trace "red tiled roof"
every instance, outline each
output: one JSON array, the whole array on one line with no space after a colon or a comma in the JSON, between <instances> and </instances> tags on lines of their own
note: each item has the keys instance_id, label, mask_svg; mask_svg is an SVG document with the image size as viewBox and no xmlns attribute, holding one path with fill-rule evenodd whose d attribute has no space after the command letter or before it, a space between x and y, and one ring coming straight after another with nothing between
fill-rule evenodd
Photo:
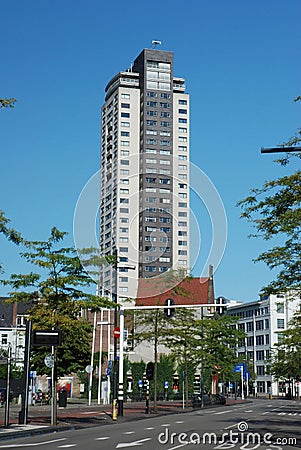
<instances>
[{"instance_id":1,"label":"red tiled roof","mask_svg":"<svg viewBox=\"0 0 301 450\"><path fill-rule=\"evenodd\" d=\"M214 297L213 280L212 283L211 298L208 300L208 294L210 283L210 278L208 277L196 278L188 277L178 282L178 284L174 279L173 282L169 282L159 277L154 277L139 280L137 297L136 302L136 306L164 305L165 300L172 298L176 304L190 305L195 304L214 303Z\"/></svg>"}]
</instances>

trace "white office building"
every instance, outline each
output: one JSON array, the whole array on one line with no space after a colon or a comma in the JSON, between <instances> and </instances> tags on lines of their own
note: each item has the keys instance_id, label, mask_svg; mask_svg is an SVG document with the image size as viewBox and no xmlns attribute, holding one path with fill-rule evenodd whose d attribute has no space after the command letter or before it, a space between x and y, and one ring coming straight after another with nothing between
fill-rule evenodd
<instances>
[{"instance_id":1,"label":"white office building","mask_svg":"<svg viewBox=\"0 0 301 450\"><path fill-rule=\"evenodd\" d=\"M286 390L272 376L268 374L268 370L269 359L271 352L276 343L281 341L282 332L286 329L295 312L300 311L300 295L287 294L282 294L265 296L261 296L260 300L248 303L243 303L236 305L227 305L228 314L238 317L238 328L245 332L247 336L237 349L237 355L243 360L248 360L253 362L253 368L256 378L253 386L255 394L261 394L284 395Z\"/></svg>"},{"instance_id":2,"label":"white office building","mask_svg":"<svg viewBox=\"0 0 301 450\"><path fill-rule=\"evenodd\" d=\"M107 85L105 91L105 102L102 108L101 137L101 188L100 211L100 246L103 255L112 255L116 248L118 256L118 270L117 278L110 264L102 271L102 281L105 296L115 291L120 302L129 297L136 298L139 278L144 278L157 276L171 269L183 268L189 271L189 96L185 91L185 80L174 75L174 53L155 49L144 49L136 59L130 68L115 75Z\"/></svg>"}]
</instances>

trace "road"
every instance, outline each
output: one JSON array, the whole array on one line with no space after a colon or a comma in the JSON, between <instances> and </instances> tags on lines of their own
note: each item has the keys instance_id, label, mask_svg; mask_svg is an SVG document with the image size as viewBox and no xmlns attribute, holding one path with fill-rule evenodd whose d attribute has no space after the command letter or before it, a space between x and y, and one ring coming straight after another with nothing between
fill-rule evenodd
<instances>
[{"instance_id":1,"label":"road","mask_svg":"<svg viewBox=\"0 0 301 450\"><path fill-rule=\"evenodd\" d=\"M87 450L118 449L131 448L145 450L154 450L158 449L174 450L183 448L190 449L198 448L207 449L244 449L276 450L301 449L301 418L300 403L283 400L256 400L247 404L235 405L211 409L198 410L187 413L171 414L164 416L151 416L147 418L129 422L106 424L100 426L78 430L66 431L0 442L0 449L16 449L20 448L53 450L70 448Z\"/></svg>"}]
</instances>

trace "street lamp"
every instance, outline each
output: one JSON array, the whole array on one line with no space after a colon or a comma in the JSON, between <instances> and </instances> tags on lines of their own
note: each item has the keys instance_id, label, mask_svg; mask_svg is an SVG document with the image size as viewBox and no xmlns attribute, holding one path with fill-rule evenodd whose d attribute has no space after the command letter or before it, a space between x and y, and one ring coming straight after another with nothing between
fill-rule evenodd
<instances>
[{"instance_id":1,"label":"street lamp","mask_svg":"<svg viewBox=\"0 0 301 450\"><path fill-rule=\"evenodd\" d=\"M101 321L96 323L98 324L96 325L100 325L99 345L99 358L98 385L98 405L100 404L101 384L101 365L102 355L103 335L103 325L110 325L110 324L109 320L105 321L103 319L103 309L101 309ZM108 357L109 359L109 355L110 347L109 349L110 343L108 338ZM109 315L109 310L108 312L108 317Z\"/></svg>"}]
</instances>

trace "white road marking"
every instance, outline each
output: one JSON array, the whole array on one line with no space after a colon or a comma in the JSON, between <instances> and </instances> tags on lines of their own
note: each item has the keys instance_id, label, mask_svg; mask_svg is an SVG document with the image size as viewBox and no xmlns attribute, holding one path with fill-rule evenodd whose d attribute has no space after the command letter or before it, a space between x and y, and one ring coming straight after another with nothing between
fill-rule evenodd
<instances>
[{"instance_id":1,"label":"white road marking","mask_svg":"<svg viewBox=\"0 0 301 450\"><path fill-rule=\"evenodd\" d=\"M37 446L49 444L66 440L68 438L59 438L61 439L57 439L48 441L44 441L36 443L29 443L13 444L1 445L0 448L11 448L24 447Z\"/></svg>"},{"instance_id":2,"label":"white road marking","mask_svg":"<svg viewBox=\"0 0 301 450\"><path fill-rule=\"evenodd\" d=\"M252 410L246 410L243 412L248 413L252 413L254 411Z\"/></svg>"},{"instance_id":3,"label":"white road marking","mask_svg":"<svg viewBox=\"0 0 301 450\"><path fill-rule=\"evenodd\" d=\"M59 448L68 448L77 446L77 444L67 444L63 445L57 447Z\"/></svg>"},{"instance_id":4,"label":"white road marking","mask_svg":"<svg viewBox=\"0 0 301 450\"><path fill-rule=\"evenodd\" d=\"M233 428L237 426L237 424L234 424L229 426L223 429L227 430Z\"/></svg>"},{"instance_id":5,"label":"white road marking","mask_svg":"<svg viewBox=\"0 0 301 450\"><path fill-rule=\"evenodd\" d=\"M144 428L144 430L152 430L155 428L153 427L148 427Z\"/></svg>"},{"instance_id":6,"label":"white road marking","mask_svg":"<svg viewBox=\"0 0 301 450\"><path fill-rule=\"evenodd\" d=\"M184 421L178 421L174 422L179 424L181 423L184 423Z\"/></svg>"},{"instance_id":7,"label":"white road marking","mask_svg":"<svg viewBox=\"0 0 301 450\"><path fill-rule=\"evenodd\" d=\"M225 410L227 411L223 411L215 413L215 415L219 415L226 414L231 412L231 410Z\"/></svg>"},{"instance_id":8,"label":"white road marking","mask_svg":"<svg viewBox=\"0 0 301 450\"><path fill-rule=\"evenodd\" d=\"M147 441L152 440L152 438L147 438L136 441L135 441L127 443L120 443L115 447L118 448L123 448L135 446L139 446L143 445L143 443Z\"/></svg>"},{"instance_id":9,"label":"white road marking","mask_svg":"<svg viewBox=\"0 0 301 450\"><path fill-rule=\"evenodd\" d=\"M134 431L127 431L122 434L124 434L131 435L129 434L133 434L136 432Z\"/></svg>"},{"instance_id":10,"label":"white road marking","mask_svg":"<svg viewBox=\"0 0 301 450\"><path fill-rule=\"evenodd\" d=\"M170 423L166 424L163 424L160 426L165 427L170 426Z\"/></svg>"},{"instance_id":11,"label":"white road marking","mask_svg":"<svg viewBox=\"0 0 301 450\"><path fill-rule=\"evenodd\" d=\"M268 411L264 412L261 414L264 415L271 413Z\"/></svg>"},{"instance_id":12,"label":"white road marking","mask_svg":"<svg viewBox=\"0 0 301 450\"><path fill-rule=\"evenodd\" d=\"M95 438L95 440L106 440L111 438L108 436L103 437Z\"/></svg>"}]
</instances>

